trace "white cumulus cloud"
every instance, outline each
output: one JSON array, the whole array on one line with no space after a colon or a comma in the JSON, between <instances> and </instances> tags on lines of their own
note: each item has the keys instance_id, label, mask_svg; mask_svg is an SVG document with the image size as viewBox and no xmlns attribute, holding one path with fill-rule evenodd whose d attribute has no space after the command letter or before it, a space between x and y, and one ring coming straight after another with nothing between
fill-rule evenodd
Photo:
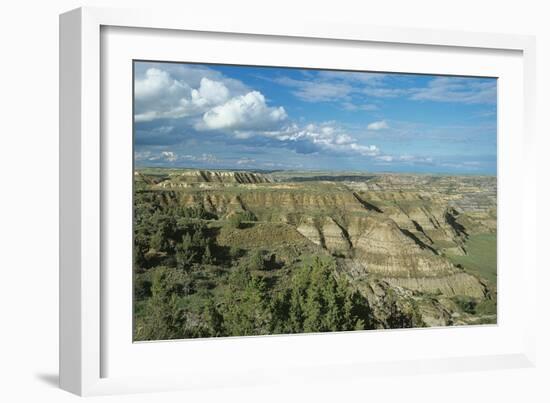
<instances>
[{"instance_id":1,"label":"white cumulus cloud","mask_svg":"<svg viewBox=\"0 0 550 403\"><path fill-rule=\"evenodd\" d=\"M169 72L153 67L146 70L141 77L136 78L134 90L135 94L135 118L136 122L151 121L157 119L170 118L174 119L198 116L212 108L226 102L233 94L223 81L219 81L205 77L201 79L197 88L193 88L185 80L174 78Z\"/></svg>"},{"instance_id":2,"label":"white cumulus cloud","mask_svg":"<svg viewBox=\"0 0 550 403\"><path fill-rule=\"evenodd\" d=\"M311 150L311 147L318 151L324 151L335 152L365 156L377 156L380 152L379 148L375 145L364 145L357 142L357 140L347 133L341 128L330 122L321 124L309 124L303 127L299 126L295 123L288 125L280 130L262 132L262 135L274 138L283 142L308 144L312 146L303 148Z\"/></svg>"},{"instance_id":3,"label":"white cumulus cloud","mask_svg":"<svg viewBox=\"0 0 550 403\"><path fill-rule=\"evenodd\" d=\"M193 89L191 93L192 102L199 107L203 107L213 105L218 105L226 102L230 95L229 90L222 82L211 80L205 77L201 79L199 89Z\"/></svg>"},{"instance_id":4,"label":"white cumulus cloud","mask_svg":"<svg viewBox=\"0 0 550 403\"><path fill-rule=\"evenodd\" d=\"M198 120L194 127L199 130L224 130L228 131L263 130L270 128L286 120L287 114L283 107L273 107L267 105L264 95L257 91L239 92L247 88L230 79L203 77L198 81L197 75L198 71L190 70L191 74L187 71L177 71L179 78L175 78L170 72L155 67L151 67L135 80L135 121L141 122L168 118L172 119L191 118ZM185 81L188 77L195 84L195 88ZM205 75L208 70L201 70Z\"/></svg>"},{"instance_id":5,"label":"white cumulus cloud","mask_svg":"<svg viewBox=\"0 0 550 403\"><path fill-rule=\"evenodd\" d=\"M170 76L167 72L156 68L151 68L146 71L145 77L135 80L135 86L134 90L136 99L146 99L155 98L159 96L174 96L177 98L185 95L189 93L190 89L186 84L173 79Z\"/></svg>"},{"instance_id":6,"label":"white cumulus cloud","mask_svg":"<svg viewBox=\"0 0 550 403\"><path fill-rule=\"evenodd\" d=\"M171 151L162 151L161 154L162 159L167 160L165 161L173 162L177 160L177 154Z\"/></svg>"},{"instance_id":7,"label":"white cumulus cloud","mask_svg":"<svg viewBox=\"0 0 550 403\"><path fill-rule=\"evenodd\" d=\"M192 89L186 83L174 79L165 71L155 68L150 68L146 72L144 76L135 80L134 91L136 112L135 117L135 121L150 121L158 118L186 116Z\"/></svg>"},{"instance_id":8,"label":"white cumulus cloud","mask_svg":"<svg viewBox=\"0 0 550 403\"><path fill-rule=\"evenodd\" d=\"M283 107L271 107L267 106L264 96L258 91L251 91L245 95L232 98L223 104L215 107L204 113L203 118L201 123L197 125L197 129L202 130L208 129L213 130L219 129L228 130L244 130L265 129L283 121L288 117Z\"/></svg>"},{"instance_id":9,"label":"white cumulus cloud","mask_svg":"<svg viewBox=\"0 0 550 403\"><path fill-rule=\"evenodd\" d=\"M368 130L379 130L388 129L389 127L386 121L382 120L383 121L377 121L369 124L367 127Z\"/></svg>"},{"instance_id":10,"label":"white cumulus cloud","mask_svg":"<svg viewBox=\"0 0 550 403\"><path fill-rule=\"evenodd\" d=\"M154 153L148 150L147 151L137 152L135 154L135 161L145 161L156 162L161 161L174 162L178 160L178 156L175 152L169 151L163 151Z\"/></svg>"}]
</instances>

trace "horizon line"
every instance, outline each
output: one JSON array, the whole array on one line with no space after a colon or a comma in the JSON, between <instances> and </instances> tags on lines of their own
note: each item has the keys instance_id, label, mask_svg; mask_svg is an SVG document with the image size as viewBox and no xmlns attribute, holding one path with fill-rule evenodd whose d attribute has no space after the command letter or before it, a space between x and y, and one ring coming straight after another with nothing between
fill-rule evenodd
<instances>
[{"instance_id":1,"label":"horizon line","mask_svg":"<svg viewBox=\"0 0 550 403\"><path fill-rule=\"evenodd\" d=\"M252 168L215 168L201 167L179 166L138 166L134 165L133 170L145 169L190 170L223 171L257 172L308 172L329 173L333 172L338 173L374 174L413 175L418 175L457 176L479 176L498 177L497 173L471 173L459 172L455 173L445 172L436 172L400 171L383 171L341 170L335 169L331 170L313 169L274 169Z\"/></svg>"}]
</instances>

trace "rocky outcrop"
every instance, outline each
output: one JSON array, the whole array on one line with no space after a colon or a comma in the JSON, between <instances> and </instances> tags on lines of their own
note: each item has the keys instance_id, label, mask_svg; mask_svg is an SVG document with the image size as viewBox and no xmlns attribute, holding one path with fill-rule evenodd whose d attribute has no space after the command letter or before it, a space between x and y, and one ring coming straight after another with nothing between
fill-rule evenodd
<instances>
[{"instance_id":1,"label":"rocky outcrop","mask_svg":"<svg viewBox=\"0 0 550 403\"><path fill-rule=\"evenodd\" d=\"M455 269L453 265L430 248L403 230L392 220L383 216L375 215L369 215L360 219L360 223L351 227L349 231L355 252L355 260L364 266L365 272L374 273L381 276L395 277L426 276L442 276L450 273Z\"/></svg>"},{"instance_id":2,"label":"rocky outcrop","mask_svg":"<svg viewBox=\"0 0 550 403\"><path fill-rule=\"evenodd\" d=\"M415 296L413 291L397 286L393 285L386 281L377 279L361 283L358 288L361 293L366 297L373 312L374 320L374 326L380 328L411 327L436 326L445 326L453 324L452 311L437 299L426 299Z\"/></svg>"},{"instance_id":3,"label":"rocky outcrop","mask_svg":"<svg viewBox=\"0 0 550 403\"><path fill-rule=\"evenodd\" d=\"M329 218L323 221L321 233L322 232L324 240L324 245L327 250L335 254L345 253L351 249L352 245L347 232L346 229L341 226L332 218Z\"/></svg>"},{"instance_id":4,"label":"rocky outcrop","mask_svg":"<svg viewBox=\"0 0 550 403\"><path fill-rule=\"evenodd\" d=\"M456 272L445 276L435 277L409 277L383 278L390 284L416 291L443 295L449 297L460 295L481 299L485 298L488 292L487 288L475 277L464 272Z\"/></svg>"},{"instance_id":5,"label":"rocky outcrop","mask_svg":"<svg viewBox=\"0 0 550 403\"><path fill-rule=\"evenodd\" d=\"M169 175L164 181L160 182L157 186L164 189L187 187L186 185L203 183L226 184L252 184L271 183L272 181L269 176L259 173L240 171L223 171L201 170L187 170L182 172Z\"/></svg>"},{"instance_id":6,"label":"rocky outcrop","mask_svg":"<svg viewBox=\"0 0 550 403\"><path fill-rule=\"evenodd\" d=\"M316 220L309 217L305 217L300 224L296 227L297 231L317 245L322 246L323 248L336 255L340 255L345 254L353 248L346 229L330 217Z\"/></svg>"},{"instance_id":7,"label":"rocky outcrop","mask_svg":"<svg viewBox=\"0 0 550 403\"><path fill-rule=\"evenodd\" d=\"M321 236L318 226L314 222L312 218L306 218L297 227L297 231L305 237L315 244L320 246L324 246L324 240Z\"/></svg>"}]
</instances>

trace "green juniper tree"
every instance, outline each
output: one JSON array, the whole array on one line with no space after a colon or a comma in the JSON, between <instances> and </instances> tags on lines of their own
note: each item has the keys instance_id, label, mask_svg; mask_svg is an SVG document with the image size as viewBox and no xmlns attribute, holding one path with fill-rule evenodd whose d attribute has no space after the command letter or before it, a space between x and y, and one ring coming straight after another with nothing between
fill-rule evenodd
<instances>
[{"instance_id":1,"label":"green juniper tree","mask_svg":"<svg viewBox=\"0 0 550 403\"><path fill-rule=\"evenodd\" d=\"M182 276L177 271L171 268L163 267L157 267L154 271L152 278L151 292L151 296L147 301L145 308L145 313L138 322L136 328L136 333L137 339L144 340L154 340L172 339L184 336L182 333L185 326L186 320L183 310L179 307L178 300L178 293L180 292Z\"/></svg>"}]
</instances>

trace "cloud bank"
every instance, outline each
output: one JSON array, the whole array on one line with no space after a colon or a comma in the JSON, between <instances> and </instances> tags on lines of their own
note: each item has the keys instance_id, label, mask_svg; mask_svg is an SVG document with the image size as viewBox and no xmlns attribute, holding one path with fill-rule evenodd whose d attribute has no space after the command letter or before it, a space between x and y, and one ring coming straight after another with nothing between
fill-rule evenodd
<instances>
[{"instance_id":1,"label":"cloud bank","mask_svg":"<svg viewBox=\"0 0 550 403\"><path fill-rule=\"evenodd\" d=\"M186 121L187 129L199 132L220 132L238 139L244 139L254 137L263 137L278 141L280 146L290 149L298 153L307 154L318 152L328 152L358 155L368 157L377 155L381 152L376 145L361 144L343 129L337 125L329 123L310 123L305 125L290 121L284 106L270 106L261 91L250 90L244 84L231 80L232 88L227 84L228 80L223 76L218 75L214 77L203 70L203 78L185 72L186 67L182 66L179 75L158 67L150 67L135 79L135 122L151 122L157 120ZM310 90L308 97L320 99L337 94L340 87L322 86ZM151 135L159 137L172 132L174 126L162 125L151 130ZM171 162L177 161L176 157L162 153L151 157ZM342 83L341 88L346 89L348 84ZM186 76L190 78L187 83Z\"/></svg>"}]
</instances>

